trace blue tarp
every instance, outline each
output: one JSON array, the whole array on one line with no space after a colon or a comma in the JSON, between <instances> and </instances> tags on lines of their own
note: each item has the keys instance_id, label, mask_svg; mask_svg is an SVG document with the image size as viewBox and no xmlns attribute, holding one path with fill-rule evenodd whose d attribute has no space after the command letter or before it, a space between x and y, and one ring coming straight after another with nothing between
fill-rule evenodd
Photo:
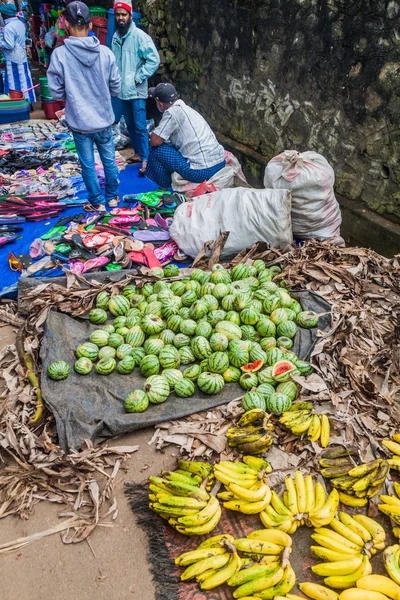
<instances>
[{"instance_id":1,"label":"blue tarp","mask_svg":"<svg viewBox=\"0 0 400 600\"><path fill-rule=\"evenodd\" d=\"M0 248L0 297L16 297L17 283L20 273L11 271L8 265L8 253L12 252L16 255L28 253L30 245L34 239L41 236L52 227L62 217L77 214L84 211L83 205L65 209L60 215L47 221L31 222L22 223L23 230L21 239L6 245ZM119 194L122 201L122 196L126 194L134 194L154 190L158 188L151 180L138 176L139 164L126 166L126 169L120 172L120 181ZM86 198L88 193L82 192L78 194L78 198Z\"/></svg>"}]
</instances>

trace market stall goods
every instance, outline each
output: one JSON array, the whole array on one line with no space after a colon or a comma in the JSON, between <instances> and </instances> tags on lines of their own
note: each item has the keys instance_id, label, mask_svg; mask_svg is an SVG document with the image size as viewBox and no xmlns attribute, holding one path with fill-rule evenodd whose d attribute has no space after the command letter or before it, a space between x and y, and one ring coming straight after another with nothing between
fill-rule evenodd
<instances>
[{"instance_id":1,"label":"market stall goods","mask_svg":"<svg viewBox=\"0 0 400 600\"><path fill-rule=\"evenodd\" d=\"M269 420L269 416L262 408L254 407L254 396L255 392L247 392L253 395L249 398L246 393L244 399L244 404L253 404L240 418L237 424L227 430L226 435L228 442L228 446L236 449L239 453L244 454L258 455L266 452L272 444L273 440L271 433L274 427Z\"/></svg>"},{"instance_id":2,"label":"market stall goods","mask_svg":"<svg viewBox=\"0 0 400 600\"><path fill-rule=\"evenodd\" d=\"M323 414L316 414L312 404L307 402L299 402L284 410L279 422L292 433L299 436L306 435L310 441L315 442L319 441L320 445L324 448L328 447L330 434L330 422L328 416ZM280 391L290 397L289 394L293 395L294 389L291 384L293 383L289 381L281 386Z\"/></svg>"}]
</instances>

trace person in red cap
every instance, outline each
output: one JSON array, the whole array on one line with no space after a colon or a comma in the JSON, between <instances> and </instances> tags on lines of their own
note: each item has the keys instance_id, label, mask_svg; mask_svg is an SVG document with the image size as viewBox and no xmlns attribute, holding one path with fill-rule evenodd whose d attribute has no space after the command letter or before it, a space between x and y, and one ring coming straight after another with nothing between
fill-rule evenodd
<instances>
[{"instance_id":1,"label":"person in red cap","mask_svg":"<svg viewBox=\"0 0 400 600\"><path fill-rule=\"evenodd\" d=\"M147 80L157 71L160 61L157 50L150 36L136 26L132 19L132 7L131 0L117 0L114 4L114 12L116 23L116 31L113 37L111 48L116 58L117 65L121 76L121 91L119 97L121 101L122 110L133 147L143 163L138 174L145 175L149 151L149 141L146 120L146 102L148 95L148 85Z\"/></svg>"}]
</instances>

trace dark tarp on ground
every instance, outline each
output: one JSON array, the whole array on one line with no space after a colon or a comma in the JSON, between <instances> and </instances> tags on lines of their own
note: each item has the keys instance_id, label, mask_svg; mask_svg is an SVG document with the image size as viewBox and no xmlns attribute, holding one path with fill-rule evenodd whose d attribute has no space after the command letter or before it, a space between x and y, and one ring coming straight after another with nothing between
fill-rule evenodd
<instances>
[{"instance_id":1,"label":"dark tarp on ground","mask_svg":"<svg viewBox=\"0 0 400 600\"><path fill-rule=\"evenodd\" d=\"M96 327L86 319L74 319L65 314L51 311L47 318L41 352L43 371L41 382L42 393L46 403L55 415L60 445L64 450L80 448L85 439L99 442L111 437L167 421L176 419L226 403L240 396L244 393L239 384L227 384L217 396L209 396L201 393L197 388L194 397L187 399L179 398L174 394L163 404L151 405L146 412L130 414L125 412L123 402L129 392L137 388L142 389L144 381L137 368L131 375L121 375L115 372L107 376L100 376L94 371L88 376L79 376L74 372L75 350L77 345L87 340L90 334ZM304 310L313 310L322 315L319 321L319 330L328 331L330 327L330 305L320 296L312 292L291 292L292 296L299 299ZM308 359L316 339L316 329L310 330L300 329L295 339L293 350L302 359ZM58 382L49 379L46 374L48 366L55 360L65 360L71 365L70 376L65 380Z\"/></svg>"}]
</instances>

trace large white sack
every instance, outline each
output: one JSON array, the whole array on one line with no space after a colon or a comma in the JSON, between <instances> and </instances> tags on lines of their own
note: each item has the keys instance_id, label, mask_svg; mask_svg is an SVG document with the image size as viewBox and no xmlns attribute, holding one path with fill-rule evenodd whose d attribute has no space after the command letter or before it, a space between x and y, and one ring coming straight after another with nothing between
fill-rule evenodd
<instances>
[{"instance_id":1,"label":"large white sack","mask_svg":"<svg viewBox=\"0 0 400 600\"><path fill-rule=\"evenodd\" d=\"M233 168L229 166L226 166L205 182L209 185L213 184L216 189L220 190L233 187L234 183L235 172ZM177 192L186 193L194 191L201 184L190 182L182 178L179 174L174 172L171 177L172 182L171 185L173 190Z\"/></svg>"},{"instance_id":2,"label":"large white sack","mask_svg":"<svg viewBox=\"0 0 400 600\"><path fill-rule=\"evenodd\" d=\"M336 238L336 244L345 244L340 236L341 212L333 190L335 179L334 170L323 156L313 151L301 153L291 150L274 157L268 164L265 170L264 183L265 188L282 189L289 189L292 193L292 220L293 236L298 239L307 239L317 237L323 239Z\"/></svg>"},{"instance_id":3,"label":"large white sack","mask_svg":"<svg viewBox=\"0 0 400 600\"><path fill-rule=\"evenodd\" d=\"M292 241L291 216L291 193L287 190L263 190L243 188L236 188L212 193L197 197L193 202L184 203L177 208L170 230L171 237L185 254L195 257L201 249L206 241L215 241L221 232L231 232L222 253L222 257L235 254L257 242L267 242L272 247L288 250Z\"/></svg>"}]
</instances>

